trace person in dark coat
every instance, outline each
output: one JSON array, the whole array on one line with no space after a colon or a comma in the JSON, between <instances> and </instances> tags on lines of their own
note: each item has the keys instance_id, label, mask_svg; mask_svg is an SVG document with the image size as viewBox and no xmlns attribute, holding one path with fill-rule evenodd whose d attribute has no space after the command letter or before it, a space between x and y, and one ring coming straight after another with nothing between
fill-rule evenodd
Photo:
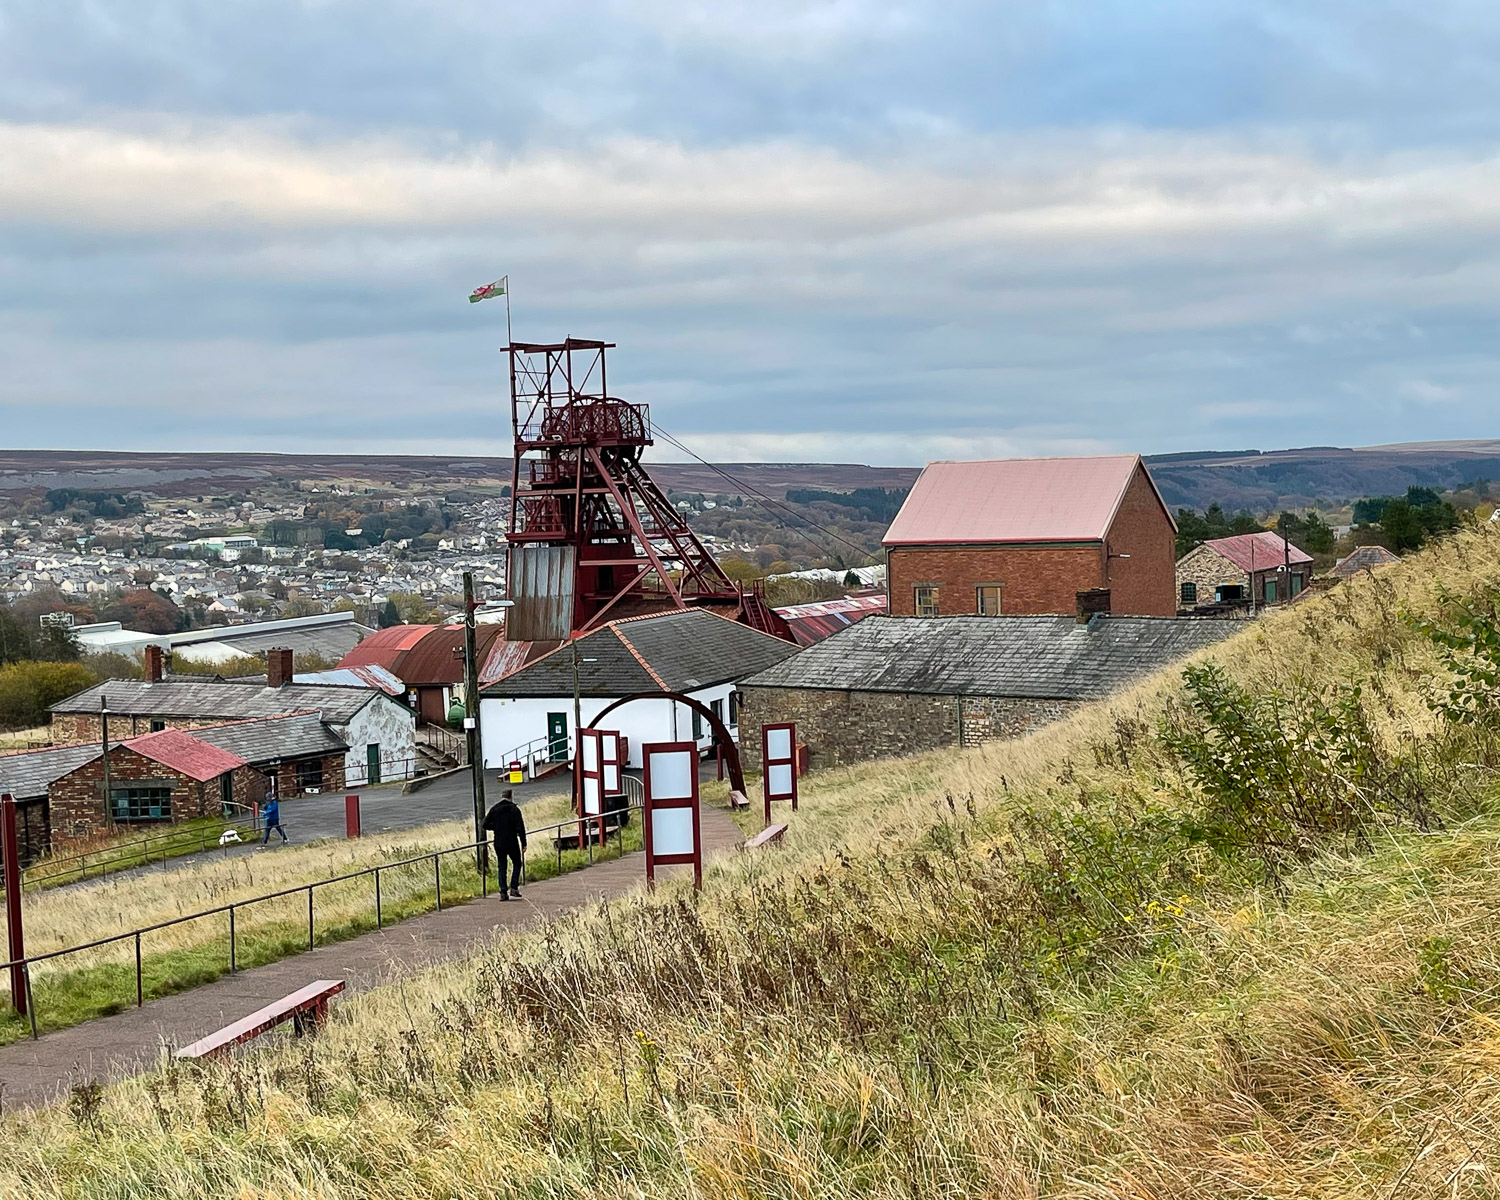
<instances>
[{"instance_id":1,"label":"person in dark coat","mask_svg":"<svg viewBox=\"0 0 1500 1200\"><path fill-rule=\"evenodd\" d=\"M487 812L482 826L492 834L500 886L500 899L520 898L519 885L522 875L527 836L524 819L513 798L512 791L507 788L499 801ZM505 869L507 858L511 864L511 879L508 898L505 887Z\"/></svg>"}]
</instances>

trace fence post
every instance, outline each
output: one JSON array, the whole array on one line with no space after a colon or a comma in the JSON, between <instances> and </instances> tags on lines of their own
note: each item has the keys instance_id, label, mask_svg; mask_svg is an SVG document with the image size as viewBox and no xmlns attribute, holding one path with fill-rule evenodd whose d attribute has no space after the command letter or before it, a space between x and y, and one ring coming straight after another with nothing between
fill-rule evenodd
<instances>
[{"instance_id":1,"label":"fence post","mask_svg":"<svg viewBox=\"0 0 1500 1200\"><path fill-rule=\"evenodd\" d=\"M137 983L137 1007L143 1007L143 979L142 962L141 935L138 930L134 936Z\"/></svg>"},{"instance_id":2,"label":"fence post","mask_svg":"<svg viewBox=\"0 0 1500 1200\"><path fill-rule=\"evenodd\" d=\"M440 857L436 852L433 856L435 876L436 911L441 911L441 890L440 867Z\"/></svg>"},{"instance_id":3,"label":"fence post","mask_svg":"<svg viewBox=\"0 0 1500 1200\"><path fill-rule=\"evenodd\" d=\"M29 973L29 962L23 966L24 978L24 994L26 998L26 1007L30 1025L31 1038L34 1042L38 1037L35 1006Z\"/></svg>"},{"instance_id":4,"label":"fence post","mask_svg":"<svg viewBox=\"0 0 1500 1200\"><path fill-rule=\"evenodd\" d=\"M7 912L8 958L13 961L25 959L22 903L22 882L19 854L15 803L11 793L5 793L0 799L0 867L4 874ZM10 977L12 1004L18 1015L26 1015L28 1010L27 981L24 966L11 968Z\"/></svg>"},{"instance_id":5,"label":"fence post","mask_svg":"<svg viewBox=\"0 0 1500 1200\"><path fill-rule=\"evenodd\" d=\"M309 943L309 950L314 949L313 902L314 904L313 891L313 887L309 884L308 891L308 921Z\"/></svg>"},{"instance_id":6,"label":"fence post","mask_svg":"<svg viewBox=\"0 0 1500 1200\"><path fill-rule=\"evenodd\" d=\"M360 806L360 798L358 794L345 795L346 838L353 839L360 838L362 832Z\"/></svg>"},{"instance_id":7,"label":"fence post","mask_svg":"<svg viewBox=\"0 0 1500 1200\"><path fill-rule=\"evenodd\" d=\"M380 868L376 867L374 871L375 885L375 895L377 914L377 930L383 929L383 924L381 902Z\"/></svg>"},{"instance_id":8,"label":"fence post","mask_svg":"<svg viewBox=\"0 0 1500 1200\"><path fill-rule=\"evenodd\" d=\"M235 974L237 967L236 944L236 910L232 904L229 908L229 929L230 973Z\"/></svg>"}]
</instances>

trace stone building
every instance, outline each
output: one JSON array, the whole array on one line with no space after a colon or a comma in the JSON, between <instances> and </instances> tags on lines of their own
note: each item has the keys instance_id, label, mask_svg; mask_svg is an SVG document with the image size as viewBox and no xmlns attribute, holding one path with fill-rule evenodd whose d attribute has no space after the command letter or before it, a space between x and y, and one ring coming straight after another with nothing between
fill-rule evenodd
<instances>
[{"instance_id":1,"label":"stone building","mask_svg":"<svg viewBox=\"0 0 1500 1200\"><path fill-rule=\"evenodd\" d=\"M929 463L885 535L891 615L900 616L1072 614L1077 591L1107 588L1115 614L1173 616L1173 572L1176 526L1139 455Z\"/></svg>"},{"instance_id":2,"label":"stone building","mask_svg":"<svg viewBox=\"0 0 1500 1200\"><path fill-rule=\"evenodd\" d=\"M1293 600L1305 590L1311 578L1312 557L1271 531L1208 540L1178 560L1175 571L1179 612L1191 612L1195 609L1220 606L1245 607L1273 605Z\"/></svg>"},{"instance_id":3,"label":"stone building","mask_svg":"<svg viewBox=\"0 0 1500 1200\"><path fill-rule=\"evenodd\" d=\"M746 766L759 766L761 728L768 723L793 721L815 767L910 754L1024 735L1235 632L1239 623L1208 618L1170 618L1094 615L1081 620L1074 616L941 617L918 621L872 616L741 683L740 748Z\"/></svg>"},{"instance_id":4,"label":"stone building","mask_svg":"<svg viewBox=\"0 0 1500 1200\"><path fill-rule=\"evenodd\" d=\"M188 819L222 814L225 804L252 805L264 799L265 777L239 757L178 730L166 730L110 744L107 769L101 746L85 761L48 784L48 814L53 852L118 830L121 825L169 824Z\"/></svg>"},{"instance_id":5,"label":"stone building","mask_svg":"<svg viewBox=\"0 0 1500 1200\"><path fill-rule=\"evenodd\" d=\"M317 711L195 728L193 737L239 756L266 776L266 795L284 799L304 794L337 791L345 788L347 745L324 723Z\"/></svg>"}]
</instances>

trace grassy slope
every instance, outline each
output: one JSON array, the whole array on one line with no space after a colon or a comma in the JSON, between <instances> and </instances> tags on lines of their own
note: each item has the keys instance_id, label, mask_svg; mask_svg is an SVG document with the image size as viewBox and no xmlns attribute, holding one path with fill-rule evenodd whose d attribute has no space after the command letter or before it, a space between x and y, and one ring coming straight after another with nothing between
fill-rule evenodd
<instances>
[{"instance_id":1,"label":"grassy slope","mask_svg":"<svg viewBox=\"0 0 1500 1200\"><path fill-rule=\"evenodd\" d=\"M1439 830L1378 827L1368 847L1336 845L1287 873L1278 892L1194 849L1130 870L1132 814L1169 812L1192 797L1149 736L1176 672L1021 742L828 773L810 779L785 851L719 864L699 901L677 888L598 910L348 1005L318 1041L251 1056L231 1067L148 1076L62 1110L9 1118L0 1150L0 1193L30 1196L725 1196L1472 1197L1500 1195L1500 807L1491 770L1458 766ZM1365 710L1383 736L1433 738L1438 728L1424 701L1437 658L1396 619L1398 604L1431 609L1436 576L1465 591L1500 586L1500 537L1479 531L1264 621L1210 655L1256 686L1368 676ZM1025 874L1027 843L1009 817L1025 805L1104 816L1084 829L1122 832L1083 856L1106 867L1083 905L1045 907L1014 882ZM1077 891L1072 862L1057 862L1054 881Z\"/></svg>"}]
</instances>

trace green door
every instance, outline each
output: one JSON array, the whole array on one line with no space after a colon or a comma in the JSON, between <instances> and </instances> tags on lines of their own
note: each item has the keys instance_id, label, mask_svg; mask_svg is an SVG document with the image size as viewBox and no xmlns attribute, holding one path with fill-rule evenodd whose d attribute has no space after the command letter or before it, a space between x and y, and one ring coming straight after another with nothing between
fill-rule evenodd
<instances>
[{"instance_id":1,"label":"green door","mask_svg":"<svg viewBox=\"0 0 1500 1200\"><path fill-rule=\"evenodd\" d=\"M568 758L568 721L566 713L548 713L547 718L549 762L566 762Z\"/></svg>"},{"instance_id":2,"label":"green door","mask_svg":"<svg viewBox=\"0 0 1500 1200\"><path fill-rule=\"evenodd\" d=\"M367 766L367 780L370 785L380 784L381 780L380 744L368 744L366 748Z\"/></svg>"},{"instance_id":3,"label":"green door","mask_svg":"<svg viewBox=\"0 0 1500 1200\"><path fill-rule=\"evenodd\" d=\"M1266 578L1264 581L1264 600L1267 605L1275 604L1277 600L1277 584L1275 578Z\"/></svg>"}]
</instances>

